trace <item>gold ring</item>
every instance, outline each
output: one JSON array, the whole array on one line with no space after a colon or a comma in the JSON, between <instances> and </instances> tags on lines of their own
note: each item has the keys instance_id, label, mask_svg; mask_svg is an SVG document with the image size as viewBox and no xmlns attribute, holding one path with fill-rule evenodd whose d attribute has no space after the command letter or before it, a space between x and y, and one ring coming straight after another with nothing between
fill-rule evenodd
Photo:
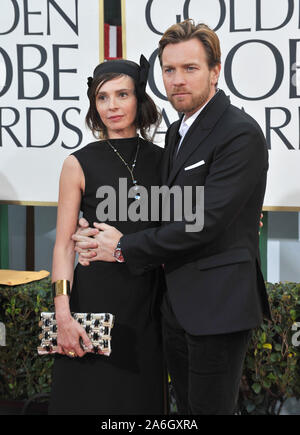
<instances>
[{"instance_id":1,"label":"gold ring","mask_svg":"<svg viewBox=\"0 0 300 435\"><path fill-rule=\"evenodd\" d=\"M74 357L75 357L75 352L71 351L69 351L68 354L69 356Z\"/></svg>"}]
</instances>

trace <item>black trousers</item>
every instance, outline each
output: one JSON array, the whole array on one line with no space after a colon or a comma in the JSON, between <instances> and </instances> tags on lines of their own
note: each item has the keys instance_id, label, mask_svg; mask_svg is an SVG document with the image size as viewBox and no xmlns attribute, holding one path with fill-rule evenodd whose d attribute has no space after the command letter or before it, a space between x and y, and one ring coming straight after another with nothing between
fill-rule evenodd
<instances>
[{"instance_id":1,"label":"black trousers","mask_svg":"<svg viewBox=\"0 0 300 435\"><path fill-rule=\"evenodd\" d=\"M199 336L188 334L178 323L171 307L169 300L165 297L163 305L163 336L167 366L175 393L176 401L179 414L210 415L233 415L236 410L240 381L242 374L244 360L251 334L250 330L241 331L227 334Z\"/></svg>"}]
</instances>

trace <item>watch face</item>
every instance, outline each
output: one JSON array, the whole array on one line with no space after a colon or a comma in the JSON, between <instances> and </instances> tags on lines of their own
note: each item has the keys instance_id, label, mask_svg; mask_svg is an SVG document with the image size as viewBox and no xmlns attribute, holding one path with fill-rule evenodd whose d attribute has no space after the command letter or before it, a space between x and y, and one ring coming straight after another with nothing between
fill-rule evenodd
<instances>
[{"instance_id":1,"label":"watch face","mask_svg":"<svg viewBox=\"0 0 300 435\"><path fill-rule=\"evenodd\" d=\"M117 248L115 251L114 256L117 260L118 261L124 261L124 259L120 248Z\"/></svg>"}]
</instances>

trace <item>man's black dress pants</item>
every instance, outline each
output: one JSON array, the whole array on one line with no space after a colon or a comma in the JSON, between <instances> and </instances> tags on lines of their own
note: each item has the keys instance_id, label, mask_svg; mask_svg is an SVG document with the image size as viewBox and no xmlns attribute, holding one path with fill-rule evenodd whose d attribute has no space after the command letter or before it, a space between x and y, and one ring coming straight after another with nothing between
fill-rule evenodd
<instances>
[{"instance_id":1,"label":"man's black dress pants","mask_svg":"<svg viewBox=\"0 0 300 435\"><path fill-rule=\"evenodd\" d=\"M237 403L240 381L242 374L244 360L252 330L241 331L227 334L195 336L187 333L179 324L176 318L167 295L165 295L162 308L163 318L163 331L164 345L168 371L174 388L178 411L182 415L231 415L235 413Z\"/></svg>"}]
</instances>

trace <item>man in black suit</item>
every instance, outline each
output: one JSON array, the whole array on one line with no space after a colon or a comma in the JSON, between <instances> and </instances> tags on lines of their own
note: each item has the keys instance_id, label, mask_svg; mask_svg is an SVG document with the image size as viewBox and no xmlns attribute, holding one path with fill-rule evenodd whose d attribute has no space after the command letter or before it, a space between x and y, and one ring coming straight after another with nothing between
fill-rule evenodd
<instances>
[{"instance_id":1,"label":"man in black suit","mask_svg":"<svg viewBox=\"0 0 300 435\"><path fill-rule=\"evenodd\" d=\"M235 409L243 364L251 330L261 323L264 315L271 317L264 283L259 264L259 244L258 237L259 219L264 197L268 164L268 154L265 140L259 125L248 115L232 105L222 90L216 90L220 71L220 50L218 36L204 24L196 25L189 19L182 23L176 24L166 31L160 42L159 53L164 83L169 100L177 111L184 114L180 120L171 125L167 133L163 169L163 184L169 186L204 186L204 228L200 231L187 233L184 219L180 222L163 222L161 226L129 235L123 235L108 225L99 223L100 234L96 237L100 246L94 261L114 256L119 261L125 261L133 274L140 274L163 263L167 288L162 306L164 339L168 369L174 386L179 414L233 414ZM84 257L92 261L89 253ZM77 241L86 239L75 236Z\"/></svg>"}]
</instances>

